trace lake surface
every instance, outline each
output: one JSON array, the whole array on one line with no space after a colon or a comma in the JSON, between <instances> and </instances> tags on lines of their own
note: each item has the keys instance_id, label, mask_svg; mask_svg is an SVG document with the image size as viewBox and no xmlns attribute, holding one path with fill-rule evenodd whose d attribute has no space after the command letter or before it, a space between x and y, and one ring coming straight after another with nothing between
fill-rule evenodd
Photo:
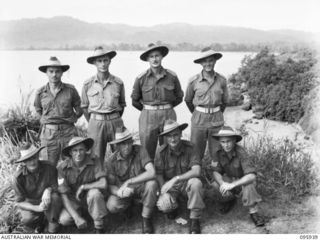
<instances>
[{"instance_id":1,"label":"lake surface","mask_svg":"<svg viewBox=\"0 0 320 241\"><path fill-rule=\"evenodd\" d=\"M70 64L70 70L65 72L62 78L64 82L73 84L78 89L80 96L83 83L86 79L96 73L95 66L91 65L86 62L86 58L92 54L92 51L53 51L0 51L0 110L4 111L7 107L20 102L21 98L20 90L25 93L35 90L47 83L47 79L46 75L38 70L39 66L46 63L50 56L57 56L63 64ZM148 68L148 63L144 62L139 59L141 51L118 51L116 56L112 61L110 68L110 72L119 77L124 81L127 105L123 117L125 125L131 130L138 131L138 120L140 112L131 106L131 100L130 96L135 78L142 72ZM201 65L192 62L198 56L198 52L170 52L163 60L163 66L176 72L178 76L183 90L186 90L188 79L195 74L201 72ZM241 61L245 55L253 54L246 52L225 52L220 60L216 64L215 70L221 74L228 78L231 74L235 73L241 65ZM191 115L184 102L175 108L179 122L186 122L190 124ZM33 104L34 93L31 98ZM78 121L84 122L83 118ZM186 133L190 132L188 127Z\"/></svg>"}]
</instances>

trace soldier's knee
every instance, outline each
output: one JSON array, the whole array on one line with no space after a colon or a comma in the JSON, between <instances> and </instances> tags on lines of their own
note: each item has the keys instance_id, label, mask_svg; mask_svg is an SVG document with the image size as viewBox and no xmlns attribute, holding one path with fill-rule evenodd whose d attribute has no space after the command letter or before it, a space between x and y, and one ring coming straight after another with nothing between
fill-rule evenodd
<instances>
[{"instance_id":1,"label":"soldier's knee","mask_svg":"<svg viewBox=\"0 0 320 241\"><path fill-rule=\"evenodd\" d=\"M96 199L100 199L102 196L103 198L103 196L99 189L90 189L87 194L87 199L88 201L92 201Z\"/></svg>"},{"instance_id":2,"label":"soldier's knee","mask_svg":"<svg viewBox=\"0 0 320 241\"><path fill-rule=\"evenodd\" d=\"M147 181L145 185L145 188L148 190L152 191L156 191L158 188L158 184L156 180L149 180L151 181Z\"/></svg>"},{"instance_id":3,"label":"soldier's knee","mask_svg":"<svg viewBox=\"0 0 320 241\"><path fill-rule=\"evenodd\" d=\"M203 185L202 184L201 180L198 178L192 178L188 180L190 187L191 190L201 190Z\"/></svg>"},{"instance_id":4,"label":"soldier's knee","mask_svg":"<svg viewBox=\"0 0 320 241\"><path fill-rule=\"evenodd\" d=\"M119 206L119 202L118 202L116 197L114 196L110 196L108 199L106 206L108 211L111 213L117 213L122 210L121 209Z\"/></svg>"},{"instance_id":5,"label":"soldier's knee","mask_svg":"<svg viewBox=\"0 0 320 241\"><path fill-rule=\"evenodd\" d=\"M73 219L69 213L68 213L66 209L63 209L60 214L59 219L59 223L63 226L68 226L73 224Z\"/></svg>"},{"instance_id":6,"label":"soldier's knee","mask_svg":"<svg viewBox=\"0 0 320 241\"><path fill-rule=\"evenodd\" d=\"M56 204L59 203L59 204L62 203L62 200L59 194L55 192L52 192L51 194L51 198L52 202Z\"/></svg>"}]
</instances>

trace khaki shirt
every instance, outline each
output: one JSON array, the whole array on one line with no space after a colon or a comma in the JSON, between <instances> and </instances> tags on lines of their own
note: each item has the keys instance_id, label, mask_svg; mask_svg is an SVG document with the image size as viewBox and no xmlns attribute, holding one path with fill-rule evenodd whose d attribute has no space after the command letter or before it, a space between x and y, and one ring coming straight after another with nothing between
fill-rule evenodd
<instances>
[{"instance_id":1,"label":"khaki shirt","mask_svg":"<svg viewBox=\"0 0 320 241\"><path fill-rule=\"evenodd\" d=\"M108 171L108 183L111 185L115 185L119 187L126 181L131 178L137 176L145 171L145 165L153 161L150 159L142 158L140 146L136 145L133 145L133 149L129 161L122 158L119 151L115 152L112 156L109 157L105 163L105 167Z\"/></svg>"},{"instance_id":2,"label":"khaki shirt","mask_svg":"<svg viewBox=\"0 0 320 241\"><path fill-rule=\"evenodd\" d=\"M79 187L84 184L91 183L97 181L102 177L106 177L106 173L101 164L99 160L91 157L87 153L84 166L78 168L73 162L71 158L69 158L60 163L57 168L59 177L59 193L67 193L73 195L75 195Z\"/></svg>"},{"instance_id":3,"label":"khaki shirt","mask_svg":"<svg viewBox=\"0 0 320 241\"><path fill-rule=\"evenodd\" d=\"M160 78L155 77L150 69L149 69L136 78L133 88L131 98L136 101L140 101L144 104L151 105L158 105L171 104L175 106L182 102L183 96L183 92L181 88L179 80L177 76L173 71L166 69L162 68L160 74Z\"/></svg>"},{"instance_id":4,"label":"khaki shirt","mask_svg":"<svg viewBox=\"0 0 320 241\"><path fill-rule=\"evenodd\" d=\"M15 190L16 198L16 202L21 202L27 200L35 205L40 203L43 193L46 188L52 188L52 191L57 191L58 187L57 176L57 172L56 168L48 164L42 163L44 162L39 162L39 168L37 172L33 173L29 172L25 166L20 167L16 173L13 182L13 189Z\"/></svg>"},{"instance_id":5,"label":"khaki shirt","mask_svg":"<svg viewBox=\"0 0 320 241\"><path fill-rule=\"evenodd\" d=\"M250 161L247 153L245 149L239 145L235 145L235 147L231 152L231 158L229 158L226 152L220 146L220 148L217 152L213 154L213 163L214 163L218 164L214 167L213 166L213 171L215 171L221 174L221 175L225 174L229 177L233 177L238 179L250 173L255 173L256 171L254 167Z\"/></svg>"},{"instance_id":6,"label":"khaki shirt","mask_svg":"<svg viewBox=\"0 0 320 241\"><path fill-rule=\"evenodd\" d=\"M223 76L216 72L215 71L214 80L208 80L203 77L203 73L202 72L190 78L187 88L185 98L185 102L192 102L194 106L212 107L216 107L222 105L226 105L228 101L228 96L227 81ZM209 86L210 88L208 92Z\"/></svg>"},{"instance_id":7,"label":"khaki shirt","mask_svg":"<svg viewBox=\"0 0 320 241\"><path fill-rule=\"evenodd\" d=\"M97 75L93 76L86 81L85 82L82 91L82 97L81 108L88 108L88 113L110 113L116 111L120 111L126 106L125 97L125 92L123 83L121 79L117 77L110 74L107 80L102 85L98 80Z\"/></svg>"},{"instance_id":8,"label":"khaki shirt","mask_svg":"<svg viewBox=\"0 0 320 241\"><path fill-rule=\"evenodd\" d=\"M78 118L82 115L82 110L80 106L81 101L78 93L74 86L66 83L61 83L60 89L55 97L50 91L49 82L48 84L40 88L36 93L34 104L35 109L37 113L41 116L40 122L43 124L72 124L76 122Z\"/></svg>"},{"instance_id":9,"label":"khaki shirt","mask_svg":"<svg viewBox=\"0 0 320 241\"><path fill-rule=\"evenodd\" d=\"M155 164L156 172L158 175L162 175L165 181L169 180L175 176L180 175L190 170L193 166L197 165L201 166L200 157L195 148L193 144L189 141L183 140L182 139L176 152L173 152L170 148L168 144L162 145L158 150L155 157Z\"/></svg>"}]
</instances>

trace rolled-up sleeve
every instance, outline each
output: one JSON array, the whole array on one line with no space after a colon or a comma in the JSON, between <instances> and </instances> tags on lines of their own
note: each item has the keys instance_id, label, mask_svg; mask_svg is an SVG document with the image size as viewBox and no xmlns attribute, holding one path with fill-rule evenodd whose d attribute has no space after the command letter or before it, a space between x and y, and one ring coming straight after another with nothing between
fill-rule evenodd
<instances>
[{"instance_id":1,"label":"rolled-up sleeve","mask_svg":"<svg viewBox=\"0 0 320 241\"><path fill-rule=\"evenodd\" d=\"M180 82L178 78L179 77L175 77L175 91L174 89L175 93L176 99L174 103L174 107L175 106L181 103L183 99L183 96L184 94L180 84Z\"/></svg>"},{"instance_id":2,"label":"rolled-up sleeve","mask_svg":"<svg viewBox=\"0 0 320 241\"><path fill-rule=\"evenodd\" d=\"M189 167L190 168L193 166L197 165L201 166L201 163L200 156L195 148L193 147L191 152L189 153L190 157L188 158L190 158Z\"/></svg>"},{"instance_id":3,"label":"rolled-up sleeve","mask_svg":"<svg viewBox=\"0 0 320 241\"><path fill-rule=\"evenodd\" d=\"M21 202L25 200L26 195L23 187L17 178L14 178L12 185L13 188L15 192L15 198L16 202Z\"/></svg>"},{"instance_id":4,"label":"rolled-up sleeve","mask_svg":"<svg viewBox=\"0 0 320 241\"><path fill-rule=\"evenodd\" d=\"M138 78L137 77L134 83L133 90L131 96L132 100L136 101L140 101L141 98L142 100L142 96L140 84L140 79Z\"/></svg>"},{"instance_id":5,"label":"rolled-up sleeve","mask_svg":"<svg viewBox=\"0 0 320 241\"><path fill-rule=\"evenodd\" d=\"M120 87L120 91L119 104L121 107L125 107L126 106L125 95L125 89L123 83Z\"/></svg>"},{"instance_id":6,"label":"rolled-up sleeve","mask_svg":"<svg viewBox=\"0 0 320 241\"><path fill-rule=\"evenodd\" d=\"M95 166L95 176L96 180L100 179L102 177L107 177L107 173L105 169L103 167L99 162L95 162L98 163Z\"/></svg>"},{"instance_id":7,"label":"rolled-up sleeve","mask_svg":"<svg viewBox=\"0 0 320 241\"><path fill-rule=\"evenodd\" d=\"M241 152L239 152L239 157L241 165L243 172L244 176L245 175L252 173L256 174L256 169L251 162L247 153L245 150L241 150Z\"/></svg>"},{"instance_id":8,"label":"rolled-up sleeve","mask_svg":"<svg viewBox=\"0 0 320 241\"><path fill-rule=\"evenodd\" d=\"M192 81L189 81L186 91L184 100L186 101L184 102L192 102L194 98L194 86Z\"/></svg>"},{"instance_id":9,"label":"rolled-up sleeve","mask_svg":"<svg viewBox=\"0 0 320 241\"><path fill-rule=\"evenodd\" d=\"M42 115L42 111L41 100L40 96L41 92L42 91L38 90L35 95L34 105L36 112L40 115Z\"/></svg>"},{"instance_id":10,"label":"rolled-up sleeve","mask_svg":"<svg viewBox=\"0 0 320 241\"><path fill-rule=\"evenodd\" d=\"M81 100L81 108L88 108L89 104L89 100L87 95L88 87L86 84L84 84L82 89Z\"/></svg>"}]
</instances>

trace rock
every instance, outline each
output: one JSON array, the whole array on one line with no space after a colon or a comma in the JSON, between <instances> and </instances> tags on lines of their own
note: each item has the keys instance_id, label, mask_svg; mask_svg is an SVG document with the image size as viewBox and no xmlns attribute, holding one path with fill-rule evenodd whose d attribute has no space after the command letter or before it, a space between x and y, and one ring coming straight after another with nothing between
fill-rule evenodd
<instances>
[{"instance_id":1,"label":"rock","mask_svg":"<svg viewBox=\"0 0 320 241\"><path fill-rule=\"evenodd\" d=\"M250 102L248 103L246 103L242 105L241 109L247 111L249 111L251 108L252 107Z\"/></svg>"},{"instance_id":2,"label":"rock","mask_svg":"<svg viewBox=\"0 0 320 241\"><path fill-rule=\"evenodd\" d=\"M255 116L254 114L253 118L257 119L261 120L259 119L263 119L263 112L261 111L257 112L255 112Z\"/></svg>"},{"instance_id":3,"label":"rock","mask_svg":"<svg viewBox=\"0 0 320 241\"><path fill-rule=\"evenodd\" d=\"M311 138L308 136L304 136L305 141L306 140L309 140Z\"/></svg>"},{"instance_id":4,"label":"rock","mask_svg":"<svg viewBox=\"0 0 320 241\"><path fill-rule=\"evenodd\" d=\"M254 113L257 112L263 112L264 110L264 106L259 104L252 106L252 109Z\"/></svg>"}]
</instances>

